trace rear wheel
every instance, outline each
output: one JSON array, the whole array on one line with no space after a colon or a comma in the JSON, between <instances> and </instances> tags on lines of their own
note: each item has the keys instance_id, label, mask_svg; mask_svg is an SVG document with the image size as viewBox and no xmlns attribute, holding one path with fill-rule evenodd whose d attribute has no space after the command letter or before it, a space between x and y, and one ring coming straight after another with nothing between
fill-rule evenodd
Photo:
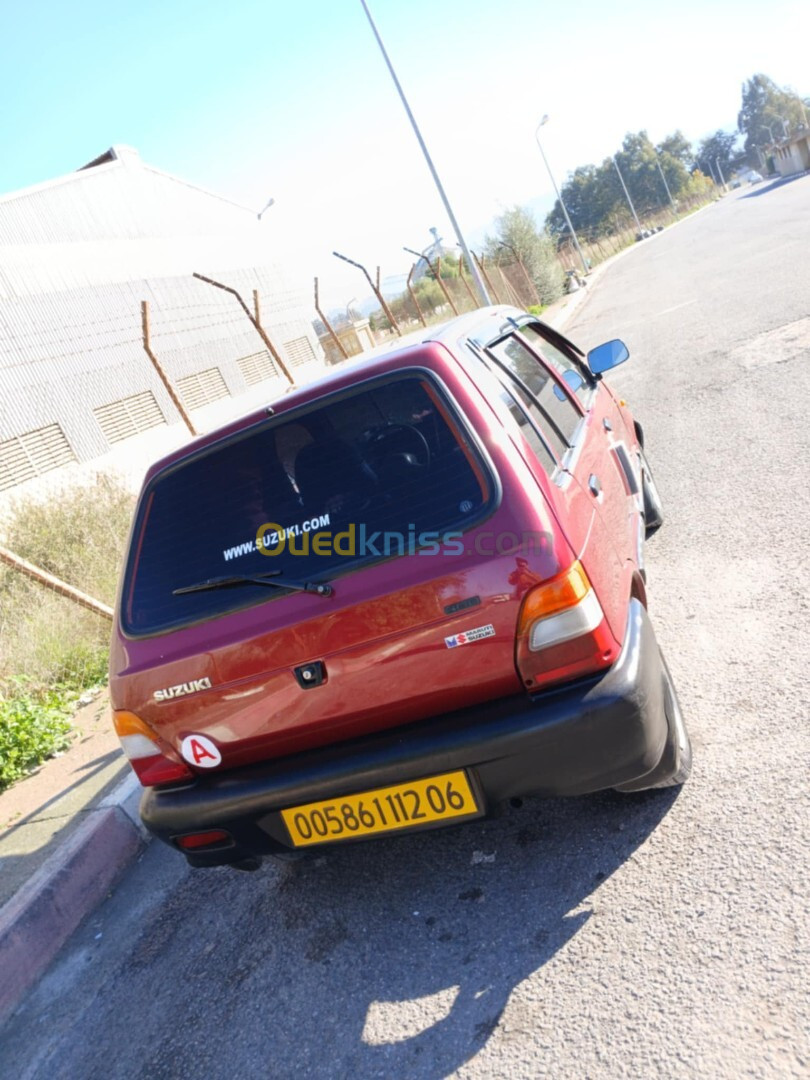
<instances>
[{"instance_id":1,"label":"rear wheel","mask_svg":"<svg viewBox=\"0 0 810 1080\"><path fill-rule=\"evenodd\" d=\"M626 793L638 793L658 789L682 786L690 776L692 767L692 748L671 674L663 656L660 652L664 712L667 724L667 735L662 755L657 766L651 772L636 780L618 786L616 790Z\"/></svg>"},{"instance_id":2,"label":"rear wheel","mask_svg":"<svg viewBox=\"0 0 810 1080\"><path fill-rule=\"evenodd\" d=\"M670 671L662 654L661 659L664 678L664 702L668 728L667 753L674 753L675 767L670 776L658 781L653 787L660 788L679 786L686 782L692 772L692 753L691 742L685 724L682 712Z\"/></svg>"},{"instance_id":3,"label":"rear wheel","mask_svg":"<svg viewBox=\"0 0 810 1080\"><path fill-rule=\"evenodd\" d=\"M642 490L644 506L645 539L649 539L660 528L664 521L663 504L651 470L644 451L640 449L640 455L642 467Z\"/></svg>"}]
</instances>

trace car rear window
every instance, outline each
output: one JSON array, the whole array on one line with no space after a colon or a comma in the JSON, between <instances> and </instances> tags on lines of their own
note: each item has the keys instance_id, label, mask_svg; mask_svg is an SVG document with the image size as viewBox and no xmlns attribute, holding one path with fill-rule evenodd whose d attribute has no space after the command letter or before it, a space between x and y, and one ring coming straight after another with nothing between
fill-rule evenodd
<instances>
[{"instance_id":1,"label":"car rear window","mask_svg":"<svg viewBox=\"0 0 810 1080\"><path fill-rule=\"evenodd\" d=\"M125 576L122 610L123 629L135 636L158 632L264 601L284 593L263 585L241 584L176 595L173 590L225 577L277 574L296 583L328 581L341 573L379 559L414 553L435 553L446 534L460 534L479 520L488 509L494 491L486 466L444 391L422 372L375 381L281 417L218 444L155 477L142 499Z\"/></svg>"}]
</instances>

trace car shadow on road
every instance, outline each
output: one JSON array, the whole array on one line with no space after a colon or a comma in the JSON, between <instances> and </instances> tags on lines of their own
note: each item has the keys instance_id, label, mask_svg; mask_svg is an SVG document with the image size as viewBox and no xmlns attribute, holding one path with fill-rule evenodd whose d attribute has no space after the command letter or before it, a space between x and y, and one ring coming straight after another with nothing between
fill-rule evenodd
<instances>
[{"instance_id":1,"label":"car shadow on road","mask_svg":"<svg viewBox=\"0 0 810 1080\"><path fill-rule=\"evenodd\" d=\"M273 1062L273 1076L447 1076L485 1047L517 986L533 976L533 993L555 994L535 978L592 917L591 896L632 856L669 811L678 792L668 790L630 798L611 793L566 800L527 800L522 809L460 828L332 850L326 856L280 868L271 864L252 876L225 870L189 872L145 928L114 988L104 989L104 1014L95 1016L94 1031L110 1041L109 1055L127 1032L115 1033L128 1002L147 1002L138 1012L139 1041L154 1054L142 1062L143 1076L196 1075L202 1067L209 1080L232 1075L233 1063ZM151 1005L154 985L163 985L162 1004ZM555 1034L532 1031L537 1046Z\"/></svg>"},{"instance_id":2,"label":"car shadow on road","mask_svg":"<svg viewBox=\"0 0 810 1080\"><path fill-rule=\"evenodd\" d=\"M753 190L739 197L747 199L758 197L769 193L788 184L807 177L810 173L806 172L784 177L780 177L763 186L758 186Z\"/></svg>"}]
</instances>

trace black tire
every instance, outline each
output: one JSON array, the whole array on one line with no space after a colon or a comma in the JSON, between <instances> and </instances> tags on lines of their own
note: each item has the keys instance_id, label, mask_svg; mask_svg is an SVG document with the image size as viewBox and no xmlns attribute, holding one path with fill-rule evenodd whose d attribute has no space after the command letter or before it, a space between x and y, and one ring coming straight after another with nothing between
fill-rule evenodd
<instances>
[{"instance_id":1,"label":"black tire","mask_svg":"<svg viewBox=\"0 0 810 1080\"><path fill-rule=\"evenodd\" d=\"M667 752L674 753L675 767L670 776L658 781L653 787L657 789L683 785L690 777L692 769L692 748L675 687L665 658L661 655L664 683L664 702L669 732L667 743Z\"/></svg>"},{"instance_id":2,"label":"black tire","mask_svg":"<svg viewBox=\"0 0 810 1080\"><path fill-rule=\"evenodd\" d=\"M664 522L663 504L649 464L642 449L640 455L642 467L642 490L644 506L645 534L645 539L648 539L655 534Z\"/></svg>"},{"instance_id":3,"label":"black tire","mask_svg":"<svg viewBox=\"0 0 810 1080\"><path fill-rule=\"evenodd\" d=\"M667 722L667 736L663 752L659 763L649 774L614 789L624 794L642 793L658 789L682 786L690 776L692 768L692 748L671 674L664 658L660 652L664 711Z\"/></svg>"}]
</instances>

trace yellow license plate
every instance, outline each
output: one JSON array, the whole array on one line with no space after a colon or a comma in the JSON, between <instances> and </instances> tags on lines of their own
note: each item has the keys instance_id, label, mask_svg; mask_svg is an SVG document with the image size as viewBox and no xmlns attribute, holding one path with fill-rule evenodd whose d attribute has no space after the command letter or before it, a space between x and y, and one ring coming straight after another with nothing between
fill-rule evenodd
<instances>
[{"instance_id":1,"label":"yellow license plate","mask_svg":"<svg viewBox=\"0 0 810 1080\"><path fill-rule=\"evenodd\" d=\"M437 821L474 816L480 812L466 775L462 770L451 773L304 805L281 811L282 817L295 847L338 841L379 833L417 827Z\"/></svg>"}]
</instances>

